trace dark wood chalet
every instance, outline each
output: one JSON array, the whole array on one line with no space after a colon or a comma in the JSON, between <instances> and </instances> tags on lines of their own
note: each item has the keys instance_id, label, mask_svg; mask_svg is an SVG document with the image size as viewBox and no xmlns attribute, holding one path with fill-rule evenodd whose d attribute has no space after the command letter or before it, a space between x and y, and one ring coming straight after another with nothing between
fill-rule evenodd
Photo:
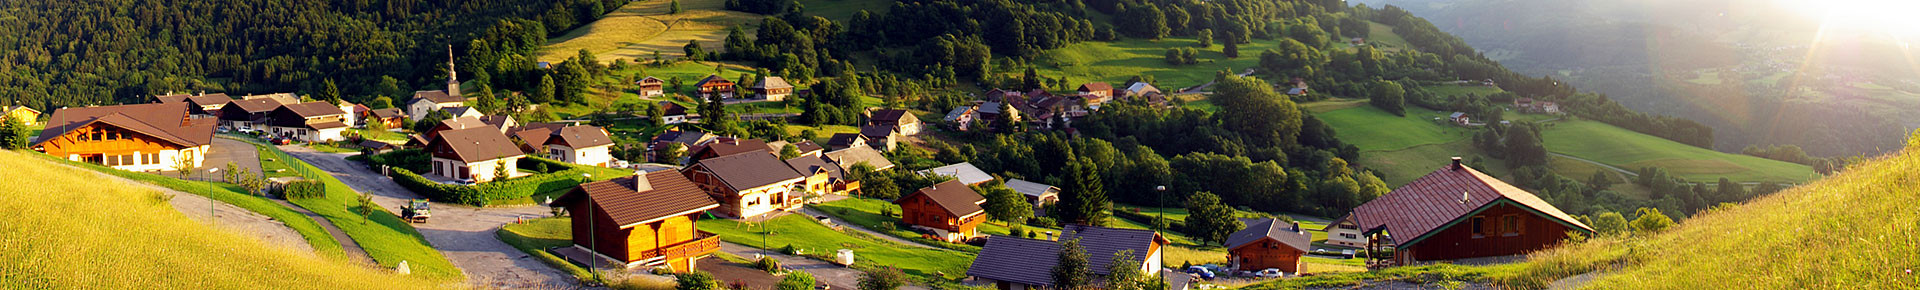
<instances>
[{"instance_id":1,"label":"dark wood chalet","mask_svg":"<svg viewBox=\"0 0 1920 290\"><path fill-rule=\"evenodd\" d=\"M703 212L719 206L707 194L687 179L674 171L664 170L580 185L557 200L572 216L573 247L593 253L601 261L610 260L619 264L610 265L629 269L643 266L664 267L674 272L685 272L696 268L695 261L719 251L718 235L696 229L696 221ZM578 261L589 265L595 261Z\"/></svg>"},{"instance_id":2,"label":"dark wood chalet","mask_svg":"<svg viewBox=\"0 0 1920 290\"><path fill-rule=\"evenodd\" d=\"M949 181L918 190L898 199L894 202L902 207L902 222L912 225L930 232L935 239L953 242L965 241L978 235L977 226L987 219L981 206L985 200L983 196L959 181Z\"/></svg>"},{"instance_id":3,"label":"dark wood chalet","mask_svg":"<svg viewBox=\"0 0 1920 290\"><path fill-rule=\"evenodd\" d=\"M1369 238L1369 248L1391 247L1394 252L1391 265L1407 265L1422 261L1450 260L1470 258L1517 255L1550 247L1567 238L1569 232L1592 233L1593 229L1534 195L1462 164L1456 156L1452 163L1391 192L1357 207L1349 216Z\"/></svg>"}]
</instances>

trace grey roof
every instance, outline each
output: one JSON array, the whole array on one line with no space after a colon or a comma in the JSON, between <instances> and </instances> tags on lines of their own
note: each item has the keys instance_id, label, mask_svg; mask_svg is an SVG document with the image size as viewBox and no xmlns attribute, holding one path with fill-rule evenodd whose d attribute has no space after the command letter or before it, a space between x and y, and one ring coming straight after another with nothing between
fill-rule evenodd
<instances>
[{"instance_id":1,"label":"grey roof","mask_svg":"<svg viewBox=\"0 0 1920 290\"><path fill-rule=\"evenodd\" d=\"M822 157L810 156L802 156L784 161L794 170L803 175L810 175L817 170L825 170L830 178L837 180L845 178L841 168Z\"/></svg>"},{"instance_id":2,"label":"grey roof","mask_svg":"<svg viewBox=\"0 0 1920 290\"><path fill-rule=\"evenodd\" d=\"M1030 285L1046 286L1051 284L1050 270L1057 264L1061 245L1053 241L1028 239L1008 236L993 236L988 239L966 273L971 276Z\"/></svg>"},{"instance_id":3,"label":"grey roof","mask_svg":"<svg viewBox=\"0 0 1920 290\"><path fill-rule=\"evenodd\" d=\"M466 100L463 98L453 96L442 90L432 90L430 91L416 91L413 100L410 100L408 103L416 102L417 100L424 99L437 103L461 103Z\"/></svg>"},{"instance_id":4,"label":"grey roof","mask_svg":"<svg viewBox=\"0 0 1920 290\"><path fill-rule=\"evenodd\" d=\"M1284 223L1272 218L1260 218L1246 223L1246 228L1230 234L1225 243L1229 249L1236 248L1265 239L1273 239L1301 251L1310 251L1312 234L1304 229L1295 229L1291 223Z\"/></svg>"},{"instance_id":5,"label":"grey roof","mask_svg":"<svg viewBox=\"0 0 1920 290\"><path fill-rule=\"evenodd\" d=\"M968 115L974 110L972 106L959 106L950 111L943 117L943 121L953 122L959 119L960 117Z\"/></svg>"},{"instance_id":6,"label":"grey roof","mask_svg":"<svg viewBox=\"0 0 1920 290\"><path fill-rule=\"evenodd\" d=\"M861 140L866 137L859 134L853 133L836 133L829 138L828 146L846 146L850 147L857 146L865 141Z\"/></svg>"},{"instance_id":7,"label":"grey roof","mask_svg":"<svg viewBox=\"0 0 1920 290\"><path fill-rule=\"evenodd\" d=\"M1068 225L1063 228L1060 240L1080 239L1080 243L1088 255L1089 266L1094 273L1104 275L1108 272L1109 265L1114 262L1114 255L1124 250L1132 250L1135 259L1143 259L1132 263L1139 263L1152 254L1148 252L1156 242L1164 244L1168 241L1151 230L1137 229L1125 229L1076 225Z\"/></svg>"},{"instance_id":8,"label":"grey roof","mask_svg":"<svg viewBox=\"0 0 1920 290\"><path fill-rule=\"evenodd\" d=\"M761 79L749 88L752 89L790 89L795 87L793 86L780 77L772 76L768 76Z\"/></svg>"},{"instance_id":9,"label":"grey roof","mask_svg":"<svg viewBox=\"0 0 1920 290\"><path fill-rule=\"evenodd\" d=\"M1049 185L1036 183L1019 179L1011 179L1005 183L1005 186L1015 191L1028 196L1041 197L1058 194L1061 189Z\"/></svg>"},{"instance_id":10,"label":"grey roof","mask_svg":"<svg viewBox=\"0 0 1920 290\"><path fill-rule=\"evenodd\" d=\"M761 148L754 154L735 154L699 160L694 166L704 168L724 183L736 190L745 190L803 178L787 164Z\"/></svg>"},{"instance_id":11,"label":"grey roof","mask_svg":"<svg viewBox=\"0 0 1920 290\"><path fill-rule=\"evenodd\" d=\"M546 144L561 144L578 149L600 146L606 146L614 144L605 130L599 127L586 125L566 127L552 133L552 137L546 139Z\"/></svg>"},{"instance_id":12,"label":"grey roof","mask_svg":"<svg viewBox=\"0 0 1920 290\"><path fill-rule=\"evenodd\" d=\"M1463 117L1466 114L1463 112L1455 112L1449 115L1450 119Z\"/></svg>"},{"instance_id":13,"label":"grey roof","mask_svg":"<svg viewBox=\"0 0 1920 290\"><path fill-rule=\"evenodd\" d=\"M1127 94L1132 95L1144 94L1149 92L1154 93L1160 93L1161 91L1152 85L1145 82L1134 82L1125 90Z\"/></svg>"},{"instance_id":14,"label":"grey roof","mask_svg":"<svg viewBox=\"0 0 1920 290\"><path fill-rule=\"evenodd\" d=\"M882 170L891 168L895 166L878 151L870 147L860 146L824 153L825 157L839 166L844 170L850 170L857 164L862 163L866 163L878 170Z\"/></svg>"},{"instance_id":15,"label":"grey roof","mask_svg":"<svg viewBox=\"0 0 1920 290\"><path fill-rule=\"evenodd\" d=\"M964 183L971 185L983 183L993 180L995 178L972 164L964 162L920 171L921 174L935 174L951 176Z\"/></svg>"}]
</instances>

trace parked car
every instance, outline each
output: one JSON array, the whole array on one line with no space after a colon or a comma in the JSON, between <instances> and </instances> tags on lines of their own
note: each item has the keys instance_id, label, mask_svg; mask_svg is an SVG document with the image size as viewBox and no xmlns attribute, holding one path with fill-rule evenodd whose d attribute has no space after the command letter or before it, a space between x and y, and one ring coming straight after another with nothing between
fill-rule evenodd
<instances>
[{"instance_id":1,"label":"parked car","mask_svg":"<svg viewBox=\"0 0 1920 290\"><path fill-rule=\"evenodd\" d=\"M1186 271L1184 272L1197 275L1202 278L1210 280L1216 277L1213 271L1201 266L1191 266L1184 270Z\"/></svg>"},{"instance_id":2,"label":"parked car","mask_svg":"<svg viewBox=\"0 0 1920 290\"><path fill-rule=\"evenodd\" d=\"M1284 277L1285 273L1275 268L1266 268L1268 269L1261 270L1255 273L1255 277L1256 276L1263 278L1277 278Z\"/></svg>"},{"instance_id":3,"label":"parked car","mask_svg":"<svg viewBox=\"0 0 1920 290\"><path fill-rule=\"evenodd\" d=\"M430 206L426 199L415 199L410 201L408 205L402 208L402 218L410 222L417 223L425 223L430 216Z\"/></svg>"}]
</instances>

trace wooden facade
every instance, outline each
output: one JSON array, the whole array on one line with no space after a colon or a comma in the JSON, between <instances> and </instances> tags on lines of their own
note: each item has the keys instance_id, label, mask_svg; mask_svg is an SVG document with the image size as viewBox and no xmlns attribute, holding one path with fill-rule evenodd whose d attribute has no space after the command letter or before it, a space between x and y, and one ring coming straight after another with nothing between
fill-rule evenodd
<instances>
[{"instance_id":1,"label":"wooden facade","mask_svg":"<svg viewBox=\"0 0 1920 290\"><path fill-rule=\"evenodd\" d=\"M1396 249L1394 258L1404 266L1416 261L1445 260L1480 257L1518 255L1550 247L1567 238L1566 233L1577 229L1505 200L1490 205L1478 212L1455 221L1451 224L1424 237L1409 237L1411 245Z\"/></svg>"},{"instance_id":2,"label":"wooden facade","mask_svg":"<svg viewBox=\"0 0 1920 290\"><path fill-rule=\"evenodd\" d=\"M977 227L986 220L987 216L979 205L985 199L963 184L953 181L918 190L894 201L901 207L901 222L934 231L938 239L953 242L963 241L978 236Z\"/></svg>"},{"instance_id":3,"label":"wooden facade","mask_svg":"<svg viewBox=\"0 0 1920 290\"><path fill-rule=\"evenodd\" d=\"M1262 239L1262 240L1243 245L1229 250L1229 261L1244 271L1257 271L1272 268L1289 273L1297 273L1300 269L1300 259L1306 252L1292 247L1271 239Z\"/></svg>"},{"instance_id":4,"label":"wooden facade","mask_svg":"<svg viewBox=\"0 0 1920 290\"><path fill-rule=\"evenodd\" d=\"M684 272L694 269L696 260L717 251L719 247L718 235L696 229L695 224L701 212L697 211L675 216L652 222L633 225L620 225L610 217L605 209L593 202L576 202L566 205L567 211L573 215L572 228L573 233L593 233L589 234L574 234L572 241L576 244L605 256L609 259L628 263L626 267L651 264L664 264L676 272Z\"/></svg>"},{"instance_id":5,"label":"wooden facade","mask_svg":"<svg viewBox=\"0 0 1920 290\"><path fill-rule=\"evenodd\" d=\"M46 139L35 147L49 155L76 161L97 164L123 170L138 171L154 171L173 170L180 161L190 162L190 167L199 168L202 164L204 154L211 146L201 145L189 147L183 146L144 134L102 123L93 123L67 132L57 137Z\"/></svg>"}]
</instances>

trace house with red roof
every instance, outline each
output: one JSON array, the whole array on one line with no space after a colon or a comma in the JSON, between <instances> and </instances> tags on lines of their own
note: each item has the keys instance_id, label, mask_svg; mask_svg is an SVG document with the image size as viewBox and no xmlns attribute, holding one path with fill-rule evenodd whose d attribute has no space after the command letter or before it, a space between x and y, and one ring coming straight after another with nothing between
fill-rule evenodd
<instances>
[{"instance_id":1,"label":"house with red roof","mask_svg":"<svg viewBox=\"0 0 1920 290\"><path fill-rule=\"evenodd\" d=\"M894 202L901 207L902 221L940 240L950 242L960 242L978 236L977 226L984 222L987 218L982 207L986 199L967 185L956 180L945 182L921 189L900 198Z\"/></svg>"},{"instance_id":2,"label":"house with red roof","mask_svg":"<svg viewBox=\"0 0 1920 290\"><path fill-rule=\"evenodd\" d=\"M1592 234L1593 229L1533 194L1462 164L1459 157L1454 157L1452 163L1391 192L1355 208L1345 219L1351 219L1369 239L1368 249L1391 248L1394 253L1391 264L1407 265L1421 262L1518 255L1551 247L1568 237L1569 232Z\"/></svg>"}]
</instances>

